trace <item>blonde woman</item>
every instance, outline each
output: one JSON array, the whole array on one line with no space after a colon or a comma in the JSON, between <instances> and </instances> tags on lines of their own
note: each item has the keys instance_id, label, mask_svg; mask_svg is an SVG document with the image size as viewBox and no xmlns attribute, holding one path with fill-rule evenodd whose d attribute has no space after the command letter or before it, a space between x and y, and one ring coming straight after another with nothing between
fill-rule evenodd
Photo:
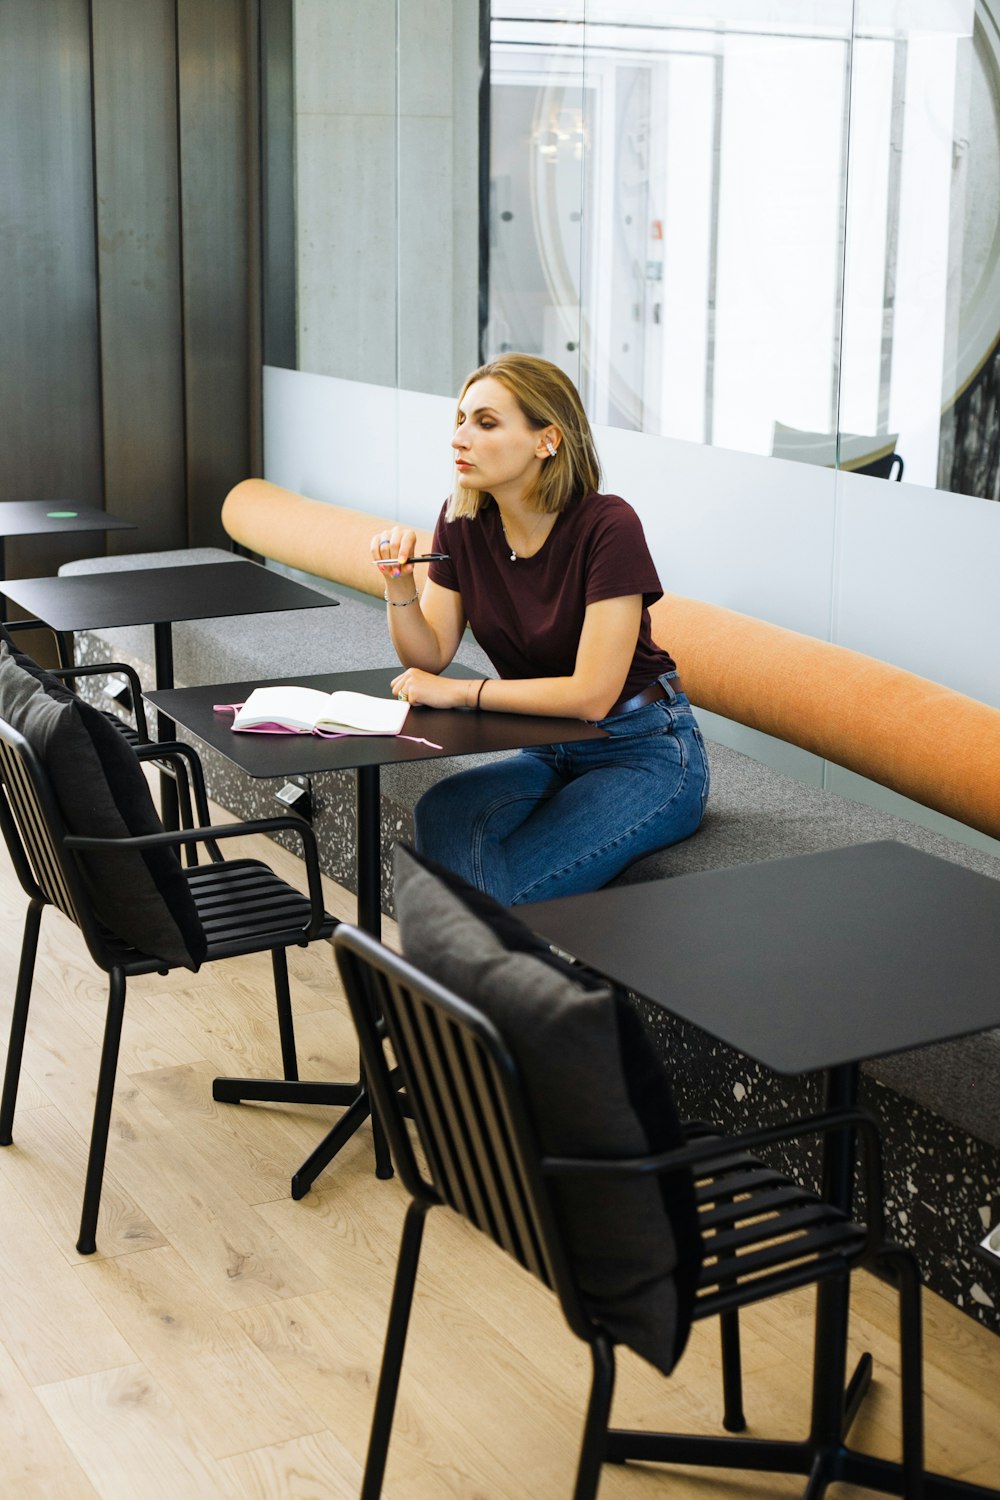
<instances>
[{"instance_id":1,"label":"blonde woman","mask_svg":"<svg viewBox=\"0 0 1000 1500\"><path fill-rule=\"evenodd\" d=\"M608 739L535 748L444 779L422 796L414 812L417 848L509 906L599 888L639 857L691 835L702 820L709 780L703 740L669 654L652 641L648 607L663 594L637 514L621 497L600 494L600 468L590 427L575 385L559 368L535 356L508 353L474 371L460 394L454 437L455 488L438 521L432 546L445 557L430 564L427 582L418 594L413 573L415 532L400 525L372 537L372 560L383 572L390 635L404 669L392 682L397 695L415 704L577 718L600 724ZM439 675L454 657L467 624L489 657L498 678L458 679Z\"/></svg>"}]
</instances>

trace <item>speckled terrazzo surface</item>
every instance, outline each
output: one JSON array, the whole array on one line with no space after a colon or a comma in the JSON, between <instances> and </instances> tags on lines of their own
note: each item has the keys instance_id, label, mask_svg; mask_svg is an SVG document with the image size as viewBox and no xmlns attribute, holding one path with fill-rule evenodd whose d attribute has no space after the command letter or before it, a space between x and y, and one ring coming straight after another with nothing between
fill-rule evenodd
<instances>
[{"instance_id":1,"label":"speckled terrazzo surface","mask_svg":"<svg viewBox=\"0 0 1000 1500\"><path fill-rule=\"evenodd\" d=\"M860 1101L878 1119L883 1141L886 1213L890 1236L916 1250L927 1286L994 1331L1000 1333L1000 1262L986 1260L976 1246L1000 1218L1000 1159L996 1148L873 1077L868 1067L863 1070ZM672 1074L679 1108L686 1118L708 1118L732 1130L746 1131L767 1123L820 1111L823 1105L821 1076L781 1077L646 1001L634 1002ZM777 1159L797 1174L806 1174L818 1188L818 1150L813 1146L779 1154Z\"/></svg>"}]
</instances>

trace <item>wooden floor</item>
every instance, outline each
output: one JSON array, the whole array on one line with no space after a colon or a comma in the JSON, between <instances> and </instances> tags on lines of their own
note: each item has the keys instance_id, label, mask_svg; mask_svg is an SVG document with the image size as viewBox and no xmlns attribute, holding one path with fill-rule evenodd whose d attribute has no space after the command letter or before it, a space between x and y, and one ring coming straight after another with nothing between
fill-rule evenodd
<instances>
[{"instance_id":1,"label":"wooden floor","mask_svg":"<svg viewBox=\"0 0 1000 1500\"><path fill-rule=\"evenodd\" d=\"M213 1104L210 1083L216 1073L274 1074L278 1057L266 958L131 983L96 1256L82 1259L74 1250L105 1000L104 984L66 920L47 912L12 1147L1 1151L0 1495L20 1500L228 1500L334 1500L357 1495L404 1200L399 1183L375 1181L366 1128L302 1203L289 1201L289 1175L328 1125L326 1112ZM587 1352L565 1329L547 1293L445 1211L431 1215L385 1493L390 1500L552 1500L569 1495L588 1372ZM928 1457L933 1468L1000 1486L1000 1341L939 1300L927 1298ZM752 1432L798 1436L804 1430L812 1294L801 1294L753 1311L744 1318L749 1420ZM719 1387L714 1326L699 1325L679 1372L668 1382L633 1357L622 1356L614 1416L620 1422L717 1430ZM290 956L304 1076L352 1077L357 1060L328 944ZM854 1432L855 1442L884 1454L896 1453L898 1430L894 1298L878 1282L858 1279L852 1343L875 1353L876 1380ZM792 1495L802 1483L761 1476L607 1468L600 1500ZM24 902L4 854L0 855L2 1035L14 984ZM348 898L330 886L330 909L352 917ZM298 867L270 845L267 853L295 877Z\"/></svg>"}]
</instances>

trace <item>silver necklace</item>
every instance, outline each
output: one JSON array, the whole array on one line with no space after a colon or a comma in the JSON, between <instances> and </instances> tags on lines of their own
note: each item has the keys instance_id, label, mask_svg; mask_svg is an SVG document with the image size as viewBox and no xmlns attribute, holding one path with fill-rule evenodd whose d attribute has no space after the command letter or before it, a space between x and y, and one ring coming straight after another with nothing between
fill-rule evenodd
<instances>
[{"instance_id":1,"label":"silver necklace","mask_svg":"<svg viewBox=\"0 0 1000 1500\"><path fill-rule=\"evenodd\" d=\"M498 508L502 533L506 544L510 548L509 559L512 563L518 560L518 554L510 540L503 521L502 513L500 513ZM538 519L529 537L526 545L530 545L531 541L538 532L540 525L546 520L547 516L544 512Z\"/></svg>"}]
</instances>

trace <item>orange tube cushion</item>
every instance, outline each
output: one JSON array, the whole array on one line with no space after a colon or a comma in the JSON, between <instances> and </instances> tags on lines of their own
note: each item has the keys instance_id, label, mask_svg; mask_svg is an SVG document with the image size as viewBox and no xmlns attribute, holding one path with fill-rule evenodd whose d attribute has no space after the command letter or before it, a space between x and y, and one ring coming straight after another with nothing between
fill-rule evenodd
<instances>
[{"instance_id":1,"label":"orange tube cushion","mask_svg":"<svg viewBox=\"0 0 1000 1500\"><path fill-rule=\"evenodd\" d=\"M653 635L674 657L692 703L799 746L995 837L1000 837L1000 710L905 670L854 651L718 606L676 595L665 595L652 609Z\"/></svg>"},{"instance_id":2,"label":"orange tube cushion","mask_svg":"<svg viewBox=\"0 0 1000 1500\"><path fill-rule=\"evenodd\" d=\"M248 479L236 485L225 499L221 514L224 529L237 542L264 557L381 598L385 586L371 561L370 539L377 530L390 528L397 523L383 517L310 499L261 479ZM424 553L431 549L432 532L417 530L417 550Z\"/></svg>"}]
</instances>

